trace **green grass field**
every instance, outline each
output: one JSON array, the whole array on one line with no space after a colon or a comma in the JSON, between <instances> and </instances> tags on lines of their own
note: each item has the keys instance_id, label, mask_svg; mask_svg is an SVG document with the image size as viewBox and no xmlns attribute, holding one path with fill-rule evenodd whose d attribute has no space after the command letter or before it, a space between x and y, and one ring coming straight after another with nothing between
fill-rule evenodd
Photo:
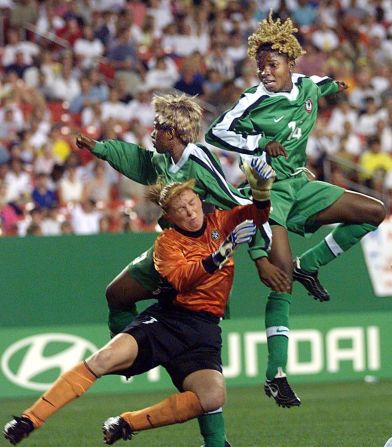
<instances>
[{"instance_id":1,"label":"green grass field","mask_svg":"<svg viewBox=\"0 0 392 447\"><path fill-rule=\"evenodd\" d=\"M386 441L392 434L392 381L385 381L377 384L367 384L363 382L334 384L296 385L296 390L301 397L303 404L300 408L286 409L279 408L272 400L265 397L260 387L232 388L228 390L228 400L225 410L226 424L228 436L234 447L383 447ZM21 446L32 447L77 447L102 445L100 425L107 417L117 415L124 411L142 408L166 397L168 393L145 393L141 394L113 395L104 396L86 395L57 414L41 429L22 442ZM200 447L201 441L196 422L192 421L184 424L148 431L139 434L131 441L116 443L119 447L129 445L136 447ZM18 414L32 403L31 399L6 399L1 402L0 408L1 424L5 423L13 414ZM0 445L10 445L2 438Z\"/></svg>"}]
</instances>

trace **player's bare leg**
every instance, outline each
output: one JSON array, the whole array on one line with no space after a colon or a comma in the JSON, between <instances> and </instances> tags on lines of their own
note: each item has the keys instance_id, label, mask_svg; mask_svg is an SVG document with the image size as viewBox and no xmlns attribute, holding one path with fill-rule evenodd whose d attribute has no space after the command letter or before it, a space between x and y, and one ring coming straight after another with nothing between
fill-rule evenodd
<instances>
[{"instance_id":1,"label":"player's bare leg","mask_svg":"<svg viewBox=\"0 0 392 447\"><path fill-rule=\"evenodd\" d=\"M323 301L329 300L329 294L326 289L322 286L318 278L318 271L320 267L327 264L359 242L368 233L375 230L385 217L386 212L384 205L380 201L365 195L349 191L346 191L338 200L329 207L319 213L309 220L318 225L324 225L334 223L341 223L318 244L295 259L293 276L295 280L301 282L311 295L316 299Z\"/></svg>"}]
</instances>

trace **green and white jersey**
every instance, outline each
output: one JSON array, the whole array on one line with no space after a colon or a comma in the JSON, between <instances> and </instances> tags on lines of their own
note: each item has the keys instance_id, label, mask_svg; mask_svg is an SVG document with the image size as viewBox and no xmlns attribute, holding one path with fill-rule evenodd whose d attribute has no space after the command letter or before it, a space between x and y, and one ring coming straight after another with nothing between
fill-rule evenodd
<instances>
[{"instance_id":1,"label":"green and white jersey","mask_svg":"<svg viewBox=\"0 0 392 447\"><path fill-rule=\"evenodd\" d=\"M307 76L300 74L292 74L293 89L289 92L279 92L275 93L267 91L262 83L245 91L234 106L215 120L205 137L207 142L222 149L240 153L242 158L249 156L261 155L267 143L271 141L277 141L285 148L288 154L288 159L278 157L268 160L277 174L277 181L297 174L306 165L306 148L308 137L317 119L318 101L320 97L338 92L338 84L329 77Z\"/></svg>"},{"instance_id":2,"label":"green and white jersey","mask_svg":"<svg viewBox=\"0 0 392 447\"><path fill-rule=\"evenodd\" d=\"M239 191L230 184L226 180L219 161L207 148L201 145L191 143L187 145L179 161L175 164L170 155L149 151L137 145L117 140L107 140L96 144L92 151L97 157L107 161L113 168L127 177L141 184L148 185L156 183L159 177L163 178L166 182L185 181L192 178L196 179L195 191L203 201L220 209L230 209L235 206L252 203L248 193Z\"/></svg>"}]
</instances>

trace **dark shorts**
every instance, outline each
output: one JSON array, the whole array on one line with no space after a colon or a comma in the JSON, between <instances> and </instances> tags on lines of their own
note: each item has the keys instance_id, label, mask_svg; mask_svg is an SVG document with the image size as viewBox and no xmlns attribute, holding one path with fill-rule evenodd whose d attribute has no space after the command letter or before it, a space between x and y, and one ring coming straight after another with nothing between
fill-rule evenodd
<instances>
[{"instance_id":1,"label":"dark shorts","mask_svg":"<svg viewBox=\"0 0 392 447\"><path fill-rule=\"evenodd\" d=\"M204 369L211 369L222 372L221 348L222 347L221 330L219 326L219 318L205 312L194 312L175 306L166 306L159 303L152 305L136 317L134 321L122 331L133 336L138 343L139 353L133 365L125 371L117 372L123 375L132 376L144 373L157 366L161 365L167 370L175 386L182 392L183 379L193 372Z\"/></svg>"}]
</instances>

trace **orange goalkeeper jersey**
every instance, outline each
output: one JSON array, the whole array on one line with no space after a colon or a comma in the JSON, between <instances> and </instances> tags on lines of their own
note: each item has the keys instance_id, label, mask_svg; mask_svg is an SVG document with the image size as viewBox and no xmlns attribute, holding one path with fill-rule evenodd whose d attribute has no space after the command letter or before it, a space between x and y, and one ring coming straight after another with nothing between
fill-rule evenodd
<instances>
[{"instance_id":1,"label":"orange goalkeeper jersey","mask_svg":"<svg viewBox=\"0 0 392 447\"><path fill-rule=\"evenodd\" d=\"M240 223L247 219L252 219L258 228L267 221L270 207L269 202L263 202L256 205L239 206L229 210L219 211L206 215L203 227L197 232L187 232L177 228L166 229L155 241L154 252L154 262L156 270L178 291L174 304L181 306L193 311L206 311L221 318L224 313L226 303L232 286L234 271L234 263L232 258L219 270L209 273L205 270L202 261L216 251L231 231Z\"/></svg>"}]
</instances>

